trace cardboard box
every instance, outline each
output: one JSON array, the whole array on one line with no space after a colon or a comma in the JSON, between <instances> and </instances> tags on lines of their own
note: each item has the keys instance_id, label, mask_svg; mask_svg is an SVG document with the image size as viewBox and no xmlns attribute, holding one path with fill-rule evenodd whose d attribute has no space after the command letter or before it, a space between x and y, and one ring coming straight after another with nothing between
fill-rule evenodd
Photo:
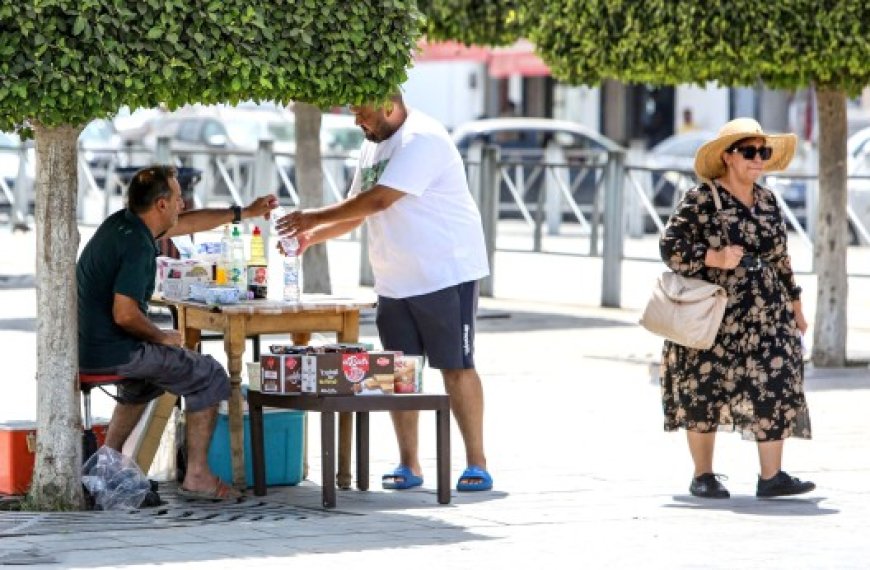
<instances>
[{"instance_id":1,"label":"cardboard box","mask_svg":"<svg viewBox=\"0 0 870 570\"><path fill-rule=\"evenodd\" d=\"M270 354L260 356L260 389L261 393L282 394L298 394L302 392L301 384L302 356L294 354Z\"/></svg>"},{"instance_id":2,"label":"cardboard box","mask_svg":"<svg viewBox=\"0 0 870 570\"><path fill-rule=\"evenodd\" d=\"M292 410L274 410L266 409L263 416L265 461L266 467L266 485L296 485L303 479L303 456L304 412ZM227 414L219 413L207 456L208 465L215 474L225 481L232 481L232 465L229 438L229 423ZM246 486L253 487L253 472L249 416L246 412L243 421L243 430Z\"/></svg>"},{"instance_id":3,"label":"cardboard box","mask_svg":"<svg viewBox=\"0 0 870 570\"><path fill-rule=\"evenodd\" d=\"M35 460L36 442L36 423L31 421L10 421L0 423L0 493L17 495L26 494L31 484ZM108 421L95 422L92 427L97 439L98 447L104 445Z\"/></svg>"},{"instance_id":4,"label":"cardboard box","mask_svg":"<svg viewBox=\"0 0 870 570\"><path fill-rule=\"evenodd\" d=\"M414 355L397 355L395 361L395 393L422 393L423 364L423 357Z\"/></svg>"},{"instance_id":5,"label":"cardboard box","mask_svg":"<svg viewBox=\"0 0 870 570\"><path fill-rule=\"evenodd\" d=\"M349 395L390 394L394 393L395 354L391 352L359 352L357 353L332 353L303 355L302 360L302 392L318 395Z\"/></svg>"},{"instance_id":6,"label":"cardboard box","mask_svg":"<svg viewBox=\"0 0 870 570\"><path fill-rule=\"evenodd\" d=\"M190 284L195 283L208 283L212 280L213 264L207 261L190 259L181 260L160 256L157 260L156 282L155 291L169 299L187 299L190 294Z\"/></svg>"}]
</instances>

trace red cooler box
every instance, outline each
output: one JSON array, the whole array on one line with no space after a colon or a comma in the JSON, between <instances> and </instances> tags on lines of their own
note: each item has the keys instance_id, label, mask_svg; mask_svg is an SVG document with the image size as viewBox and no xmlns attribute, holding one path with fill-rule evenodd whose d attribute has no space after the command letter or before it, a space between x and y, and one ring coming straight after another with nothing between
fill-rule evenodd
<instances>
[{"instance_id":1,"label":"red cooler box","mask_svg":"<svg viewBox=\"0 0 870 570\"><path fill-rule=\"evenodd\" d=\"M17 495L26 494L31 484L35 460L36 438L36 423L32 421L10 421L0 423L0 493ZM93 427L99 447L104 444L108 422L95 422Z\"/></svg>"}]
</instances>

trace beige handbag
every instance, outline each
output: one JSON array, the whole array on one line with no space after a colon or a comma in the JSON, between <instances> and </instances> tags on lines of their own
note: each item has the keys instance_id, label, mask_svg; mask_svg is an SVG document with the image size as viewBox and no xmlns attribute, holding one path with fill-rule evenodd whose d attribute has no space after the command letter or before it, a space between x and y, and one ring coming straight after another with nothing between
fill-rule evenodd
<instances>
[{"instance_id":1,"label":"beige handbag","mask_svg":"<svg viewBox=\"0 0 870 570\"><path fill-rule=\"evenodd\" d=\"M723 318L728 299L727 293L723 287L705 280L686 277L668 270L660 276L640 320L640 324L649 331L688 348L707 350L712 347ZM711 181L714 202L718 213L721 209L721 203L717 189ZM724 231L726 244L728 242L727 231Z\"/></svg>"}]
</instances>

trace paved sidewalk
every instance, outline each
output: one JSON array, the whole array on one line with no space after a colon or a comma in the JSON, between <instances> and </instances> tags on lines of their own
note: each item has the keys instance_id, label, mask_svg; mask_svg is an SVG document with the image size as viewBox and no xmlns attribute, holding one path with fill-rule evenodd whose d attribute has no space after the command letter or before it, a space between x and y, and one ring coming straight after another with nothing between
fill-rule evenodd
<instances>
[{"instance_id":1,"label":"paved sidewalk","mask_svg":"<svg viewBox=\"0 0 870 570\"><path fill-rule=\"evenodd\" d=\"M759 501L754 497L757 457L754 445L728 433L719 434L716 469L729 476L730 501L701 501L688 495L691 466L683 434L663 433L658 389L649 371L658 358L660 342L636 325L639 304L658 268L650 264L627 264L623 295L627 309L597 308L599 261L588 258L501 253L496 258L496 299L483 299L477 344L479 369L485 385L487 453L496 491L487 494L454 494L451 505L436 504L434 422L421 418L421 451L427 478L423 489L406 492L381 491L378 478L396 462L396 448L387 414L371 415L371 491L340 491L335 513L320 510L318 421L310 421L310 479L297 487L270 488L266 503L296 509L290 515L240 516L238 520L173 526L158 523L146 530L123 530L123 525L88 526L80 518L64 532L0 538L0 564L14 556L46 568L146 567L177 568L333 568L340 564L364 568L404 566L410 568L628 567L663 568L867 568L870 546L861 536L870 515L870 415L870 371L866 368L808 372L808 394L815 440L786 442L785 469L817 483L817 491L799 498ZM34 409L35 293L24 283L21 288L0 288L0 357L6 366L7 392L0 406L0 420ZM355 245L338 242L330 247L336 291L354 291ZM869 348L867 314L850 315L850 354L858 359ZM465 463L461 439L454 423L452 434L452 479L454 483ZM0 228L0 250L27 253L28 238L11 237ZM17 275L26 262L0 260L0 275ZM439 377L427 370L424 384L429 391L442 390ZM375 327L366 322L361 330L364 341L376 341ZM852 289L857 307L867 305L861 285ZM111 409L111 402L101 402L98 416ZM0 533L11 524L0 512ZM209 350L219 356L220 343L210 343Z\"/></svg>"}]
</instances>

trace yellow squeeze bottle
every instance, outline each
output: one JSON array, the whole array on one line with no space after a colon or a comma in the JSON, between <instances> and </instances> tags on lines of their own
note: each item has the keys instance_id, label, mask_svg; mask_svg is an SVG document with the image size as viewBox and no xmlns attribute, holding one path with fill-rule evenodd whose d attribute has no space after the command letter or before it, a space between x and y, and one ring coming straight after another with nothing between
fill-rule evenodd
<instances>
[{"instance_id":1,"label":"yellow squeeze bottle","mask_svg":"<svg viewBox=\"0 0 870 570\"><path fill-rule=\"evenodd\" d=\"M221 250L220 257L216 266L215 275L215 283L218 285L226 285L229 281L229 275L228 271L230 262L231 234L229 225L226 225L224 231L224 235L221 240Z\"/></svg>"}]
</instances>

